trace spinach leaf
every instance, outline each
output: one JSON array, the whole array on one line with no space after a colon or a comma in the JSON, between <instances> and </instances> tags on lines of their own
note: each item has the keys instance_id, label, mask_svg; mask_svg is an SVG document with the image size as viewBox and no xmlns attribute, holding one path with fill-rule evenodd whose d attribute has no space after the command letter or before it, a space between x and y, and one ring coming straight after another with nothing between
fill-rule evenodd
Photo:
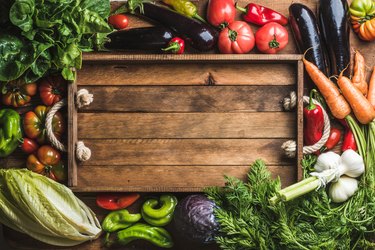
<instances>
[{"instance_id":1,"label":"spinach leaf","mask_svg":"<svg viewBox=\"0 0 375 250\"><path fill-rule=\"evenodd\" d=\"M5 11L2 9L0 13L6 12L10 22L13 26L13 30L17 30L17 35L7 36L3 36L0 40L0 81L8 81L23 76L26 81L33 81L45 75L49 72L60 72L66 80L75 80L75 69L80 69L82 62L82 51L91 51L98 47L106 38L106 34L112 32L111 28L107 23L107 19L110 12L110 0L13 0L12 5L8 4ZM0 23L4 21L7 18L1 18ZM0 0L1 3L8 0Z\"/></svg>"},{"instance_id":2,"label":"spinach leaf","mask_svg":"<svg viewBox=\"0 0 375 250\"><path fill-rule=\"evenodd\" d=\"M16 36L4 33L6 34L0 34L0 81L8 81L13 80L18 78L37 60L39 56L51 46L51 44L45 44L34 42L26 42Z\"/></svg>"},{"instance_id":3,"label":"spinach leaf","mask_svg":"<svg viewBox=\"0 0 375 250\"><path fill-rule=\"evenodd\" d=\"M30 0L16 0L10 10L10 19L13 24L19 28L24 32L28 32L32 30L33 28L33 16L35 12L35 6L34 1Z\"/></svg>"},{"instance_id":4,"label":"spinach leaf","mask_svg":"<svg viewBox=\"0 0 375 250\"><path fill-rule=\"evenodd\" d=\"M105 19L108 18L108 17L110 13L110 3L109 1L95 0L82 0L80 4L81 9L85 9L98 13L101 17Z\"/></svg>"}]
</instances>

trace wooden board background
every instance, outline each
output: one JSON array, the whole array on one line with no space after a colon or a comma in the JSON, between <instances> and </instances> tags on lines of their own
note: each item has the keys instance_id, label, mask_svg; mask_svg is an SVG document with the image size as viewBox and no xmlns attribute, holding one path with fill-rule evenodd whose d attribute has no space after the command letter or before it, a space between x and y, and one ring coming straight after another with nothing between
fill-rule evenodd
<instances>
[{"instance_id":1,"label":"wooden board background","mask_svg":"<svg viewBox=\"0 0 375 250\"><path fill-rule=\"evenodd\" d=\"M280 176L285 186L295 181L298 174L296 160L286 158L281 149L281 144L287 140L297 138L297 123L302 129L302 121L297 121L297 112L283 112L282 99L299 86L302 94L302 69L299 55L186 55L182 56L106 54L104 59L100 54L87 54L85 58L83 70L79 71L76 83L78 90L84 88L94 94L94 103L77 111L78 131L78 140L83 140L92 151L91 159L79 165L76 170L77 178L72 174L73 191L201 191L205 187L225 184L222 176L229 175L244 179L251 163L258 159L264 159L276 176ZM300 114L303 106L299 106Z\"/></svg>"},{"instance_id":2,"label":"wooden board background","mask_svg":"<svg viewBox=\"0 0 375 250\"><path fill-rule=\"evenodd\" d=\"M103 249L101 245L103 241L99 240L89 242L73 248L59 248L48 246L31 239L27 236L16 233L9 229L5 228L4 232L6 241L12 249L69 249L80 250ZM316 9L317 1L313 0L299 0L295 1L283 0L276 1L270 0L254 0L253 2L265 5L278 11L288 16L288 7L293 2L299 2L305 4L315 11ZM351 41L352 47L360 50L365 57L368 66L375 65L375 53L373 52L375 48L375 44L371 43L361 42L351 31ZM13 156L4 159L0 159L1 166L6 167L23 167L24 165L26 156L19 151L17 151ZM107 212L98 208L94 201L95 193L86 193L82 194L78 193L77 195L89 206L95 211L99 219L102 219ZM205 246L195 246L188 242L177 239L175 241L177 246L173 249L216 249L216 246L203 247ZM293 54L297 53L295 44L288 26L290 38L287 47L279 54ZM150 25L146 22L142 21L136 17L131 17L130 22L132 27ZM147 244L143 245L136 244L129 247L123 247L120 249L148 249L156 249ZM282 174L285 176L293 175L290 168L284 168L278 171L275 170L274 174ZM191 0L200 6L200 13L202 14L205 8L206 0ZM242 0L238 1L241 6L245 6L248 1ZM169 231L177 238L172 227ZM257 71L260 75L262 72L262 67ZM258 53L255 49L252 53ZM252 26L255 32L256 27ZM238 21L241 18L237 17ZM133 209L137 209L135 206Z\"/></svg>"}]
</instances>

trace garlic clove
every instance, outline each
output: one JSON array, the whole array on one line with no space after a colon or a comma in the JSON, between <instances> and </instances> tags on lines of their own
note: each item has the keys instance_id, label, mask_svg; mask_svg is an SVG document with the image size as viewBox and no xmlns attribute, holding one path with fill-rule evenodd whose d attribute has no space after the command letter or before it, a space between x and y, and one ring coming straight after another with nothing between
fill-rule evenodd
<instances>
[{"instance_id":1,"label":"garlic clove","mask_svg":"<svg viewBox=\"0 0 375 250\"><path fill-rule=\"evenodd\" d=\"M338 169L341 164L342 163L340 155L337 154L331 151L327 152L320 155L319 156L316 163L314 167L317 173L318 172L323 172L324 170L333 169Z\"/></svg>"},{"instance_id":2,"label":"garlic clove","mask_svg":"<svg viewBox=\"0 0 375 250\"><path fill-rule=\"evenodd\" d=\"M351 177L358 177L364 173L365 169L365 167L363 159L360 155L353 150L349 149L344 152L341 156L342 163L345 165L345 169L344 174Z\"/></svg>"},{"instance_id":3,"label":"garlic clove","mask_svg":"<svg viewBox=\"0 0 375 250\"><path fill-rule=\"evenodd\" d=\"M338 203L344 202L345 201L349 199L358 189L358 180L355 179L347 176L341 176L338 181L331 184L328 192L329 196L333 202Z\"/></svg>"}]
</instances>

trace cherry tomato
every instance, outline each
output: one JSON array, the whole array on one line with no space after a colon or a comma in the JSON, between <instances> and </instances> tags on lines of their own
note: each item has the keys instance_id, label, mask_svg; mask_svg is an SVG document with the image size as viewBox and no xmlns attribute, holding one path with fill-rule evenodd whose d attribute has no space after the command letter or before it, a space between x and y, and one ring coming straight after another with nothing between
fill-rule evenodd
<instances>
[{"instance_id":1,"label":"cherry tomato","mask_svg":"<svg viewBox=\"0 0 375 250\"><path fill-rule=\"evenodd\" d=\"M23 152L30 154L36 152L38 150L39 146L36 141L28 138L23 138L22 140L22 144L20 146Z\"/></svg>"},{"instance_id":2,"label":"cherry tomato","mask_svg":"<svg viewBox=\"0 0 375 250\"><path fill-rule=\"evenodd\" d=\"M97 205L102 208L104 209L111 210L117 210L125 208L133 204L135 201L139 199L140 195L137 193L102 193L97 196L96 201Z\"/></svg>"},{"instance_id":3,"label":"cherry tomato","mask_svg":"<svg viewBox=\"0 0 375 250\"><path fill-rule=\"evenodd\" d=\"M218 46L221 53L228 54L240 54L247 53L253 49L255 43L254 39L254 35L250 26L246 23L242 21L234 21L225 28L220 32L219 37Z\"/></svg>"},{"instance_id":4,"label":"cherry tomato","mask_svg":"<svg viewBox=\"0 0 375 250\"><path fill-rule=\"evenodd\" d=\"M116 30L125 29L128 25L128 20L127 16L126 16L122 14L117 14L110 16L108 20L109 24L113 26Z\"/></svg>"},{"instance_id":5,"label":"cherry tomato","mask_svg":"<svg viewBox=\"0 0 375 250\"><path fill-rule=\"evenodd\" d=\"M275 22L271 22L266 24L259 29L258 30L255 35L255 40L258 50L264 53L270 54L274 54L281 50L285 48L285 47L288 43L288 33L285 27Z\"/></svg>"}]
</instances>

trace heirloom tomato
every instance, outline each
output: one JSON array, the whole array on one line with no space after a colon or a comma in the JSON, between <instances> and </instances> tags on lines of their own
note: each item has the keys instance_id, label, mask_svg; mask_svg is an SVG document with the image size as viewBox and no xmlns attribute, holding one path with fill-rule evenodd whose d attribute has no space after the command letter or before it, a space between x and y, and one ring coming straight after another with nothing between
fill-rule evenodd
<instances>
[{"instance_id":1,"label":"heirloom tomato","mask_svg":"<svg viewBox=\"0 0 375 250\"><path fill-rule=\"evenodd\" d=\"M250 26L246 23L242 21L235 21L230 24L220 32L218 46L221 53L228 54L240 54L247 53L253 49L255 43L254 39L254 35Z\"/></svg>"}]
</instances>

